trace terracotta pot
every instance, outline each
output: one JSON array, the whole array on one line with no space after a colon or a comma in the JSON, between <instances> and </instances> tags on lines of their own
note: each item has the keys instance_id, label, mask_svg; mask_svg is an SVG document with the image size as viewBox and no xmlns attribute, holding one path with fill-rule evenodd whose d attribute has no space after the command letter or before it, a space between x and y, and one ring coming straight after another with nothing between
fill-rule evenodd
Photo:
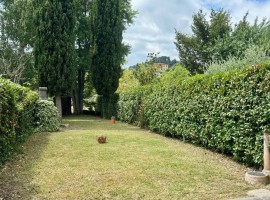
<instances>
[{"instance_id":1,"label":"terracotta pot","mask_svg":"<svg viewBox=\"0 0 270 200\"><path fill-rule=\"evenodd\" d=\"M97 136L97 139L98 143L102 144L105 143L106 143L106 136Z\"/></svg>"},{"instance_id":2,"label":"terracotta pot","mask_svg":"<svg viewBox=\"0 0 270 200\"><path fill-rule=\"evenodd\" d=\"M111 118L111 124L115 124L115 117L113 115Z\"/></svg>"}]
</instances>

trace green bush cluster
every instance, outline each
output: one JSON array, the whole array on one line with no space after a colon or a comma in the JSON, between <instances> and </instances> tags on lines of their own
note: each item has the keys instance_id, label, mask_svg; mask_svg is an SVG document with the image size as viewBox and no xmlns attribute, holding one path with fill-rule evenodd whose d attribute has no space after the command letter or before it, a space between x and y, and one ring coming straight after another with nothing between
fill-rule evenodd
<instances>
[{"instance_id":1,"label":"green bush cluster","mask_svg":"<svg viewBox=\"0 0 270 200\"><path fill-rule=\"evenodd\" d=\"M59 130L59 122L57 110L53 103L48 101L38 100L38 96L37 92L33 92L28 88L15 84L7 80L0 78L0 166L9 158L28 137L36 131L42 132L45 131L55 131Z\"/></svg>"},{"instance_id":2,"label":"green bush cluster","mask_svg":"<svg viewBox=\"0 0 270 200\"><path fill-rule=\"evenodd\" d=\"M215 60L211 63L207 67L205 74L209 74L221 72L226 72L236 68L245 68L249 66L256 65L263 62L269 62L270 60L270 56L267 55L267 52L260 47L255 45L250 45L243 53L243 57L239 58L238 56L229 56L227 60Z\"/></svg>"},{"instance_id":3,"label":"green bush cluster","mask_svg":"<svg viewBox=\"0 0 270 200\"><path fill-rule=\"evenodd\" d=\"M142 127L143 127L147 126L147 122L143 120L147 120L144 116L144 107L145 99L151 92L151 85L147 85L145 86L140 86L124 93L120 93L118 103L117 118L124 122L138 125Z\"/></svg>"},{"instance_id":4,"label":"green bush cluster","mask_svg":"<svg viewBox=\"0 0 270 200\"><path fill-rule=\"evenodd\" d=\"M10 156L27 137L33 133L34 129L34 116L36 101L38 98L37 92L33 92L29 89L10 82L9 80L0 79L0 165L10 157Z\"/></svg>"},{"instance_id":5,"label":"green bush cluster","mask_svg":"<svg viewBox=\"0 0 270 200\"><path fill-rule=\"evenodd\" d=\"M44 100L38 100L36 103L35 115L36 131L39 132L51 132L58 131L60 127L60 121L57 109L54 105L54 103L50 101Z\"/></svg>"},{"instance_id":6,"label":"green bush cluster","mask_svg":"<svg viewBox=\"0 0 270 200\"><path fill-rule=\"evenodd\" d=\"M265 64L244 69L236 69L226 73L222 72L214 74L204 75L198 75L175 82L164 83L150 85L146 87L140 87L124 93L121 92L118 103L118 119L130 123L136 123L142 126L150 128L151 130L166 136L175 137L213 150L231 155L237 160L245 164L258 166L262 164L262 135L265 130L270 130L270 63Z\"/></svg>"}]
</instances>

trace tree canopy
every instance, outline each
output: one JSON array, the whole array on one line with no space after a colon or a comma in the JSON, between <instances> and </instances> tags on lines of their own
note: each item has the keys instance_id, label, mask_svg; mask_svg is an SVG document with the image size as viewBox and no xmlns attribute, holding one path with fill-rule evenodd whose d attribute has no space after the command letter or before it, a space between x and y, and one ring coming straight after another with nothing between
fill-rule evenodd
<instances>
[{"instance_id":1,"label":"tree canopy","mask_svg":"<svg viewBox=\"0 0 270 200\"><path fill-rule=\"evenodd\" d=\"M205 13L201 9L197 13L193 15L193 23L191 27L192 29L193 35L189 36L178 31L176 31L176 40L175 44L179 53L180 61L192 74L199 73L203 73L205 64L209 63L211 59L211 47L215 45L217 39L226 37L229 33L231 28L230 25L230 16L228 12L221 9L217 11L212 10L210 16L210 21L207 21Z\"/></svg>"},{"instance_id":2,"label":"tree canopy","mask_svg":"<svg viewBox=\"0 0 270 200\"><path fill-rule=\"evenodd\" d=\"M222 9L217 11L212 10L207 21L207 15L201 9L197 13L193 15L193 23L191 27L193 34L189 35L184 34L179 31L176 31L176 39L175 44L179 53L180 62L193 74L204 72L208 65L214 61L220 61L222 62L227 60L233 56L240 59L244 57L244 51L254 44L261 47L269 54L270 45L269 44L270 40L268 36L270 32L269 20L264 19L259 23L257 17L253 24L247 21L248 13L246 13L240 21L233 26L232 27L230 13Z\"/></svg>"},{"instance_id":3,"label":"tree canopy","mask_svg":"<svg viewBox=\"0 0 270 200\"><path fill-rule=\"evenodd\" d=\"M36 72L32 65L33 61L31 50L31 44L33 43L32 20L32 13L33 9L30 0L24 0L18 1L3 1L0 5L0 25L1 29L0 46L0 74L16 83L23 84L23 85L36 82Z\"/></svg>"},{"instance_id":4,"label":"tree canopy","mask_svg":"<svg viewBox=\"0 0 270 200\"><path fill-rule=\"evenodd\" d=\"M54 95L59 103L58 108L60 116L61 114L61 96L64 94L70 93L74 83L74 74L75 70L74 66L75 42L75 36L74 29L75 31L76 14L73 0L66 1L64 0L34 0L34 3L36 11L35 19L36 31L36 38L34 47L35 65L38 70L39 76L39 85L41 86L48 87L49 94Z\"/></svg>"}]
</instances>

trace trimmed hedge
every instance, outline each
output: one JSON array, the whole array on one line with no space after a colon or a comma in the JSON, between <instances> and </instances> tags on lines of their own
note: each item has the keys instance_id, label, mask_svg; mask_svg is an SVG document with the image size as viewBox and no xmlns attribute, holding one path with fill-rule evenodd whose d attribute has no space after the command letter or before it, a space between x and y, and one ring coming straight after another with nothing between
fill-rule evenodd
<instances>
[{"instance_id":1,"label":"trimmed hedge","mask_svg":"<svg viewBox=\"0 0 270 200\"><path fill-rule=\"evenodd\" d=\"M27 137L33 133L34 129L34 117L35 103L38 98L37 92L33 92L29 89L13 83L7 80L0 79L0 165L4 163L18 147Z\"/></svg>"},{"instance_id":2,"label":"trimmed hedge","mask_svg":"<svg viewBox=\"0 0 270 200\"><path fill-rule=\"evenodd\" d=\"M262 163L262 135L265 130L270 130L270 62L262 65L243 69L234 70L227 73L220 73L208 75L197 75L193 77L180 80L176 82L167 84L165 83L152 85L145 87L140 87L125 93L121 93L118 102L118 119L125 122L139 124L165 136L176 137L181 139L213 150L231 155L237 160L246 164L260 166Z\"/></svg>"}]
</instances>

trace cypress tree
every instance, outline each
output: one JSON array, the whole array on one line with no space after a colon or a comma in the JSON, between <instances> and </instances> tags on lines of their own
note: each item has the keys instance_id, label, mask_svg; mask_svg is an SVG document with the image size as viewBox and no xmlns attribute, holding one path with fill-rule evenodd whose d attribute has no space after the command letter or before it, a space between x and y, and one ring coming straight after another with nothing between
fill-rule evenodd
<instances>
[{"instance_id":1,"label":"cypress tree","mask_svg":"<svg viewBox=\"0 0 270 200\"><path fill-rule=\"evenodd\" d=\"M35 65L39 73L39 85L42 86L48 87L48 91L50 95L55 96L56 100L56 104L60 116L62 115L61 102L61 96L70 92L72 88L74 80L74 72L75 70L74 65L75 45L74 47L75 39L74 32L76 19L75 18L76 14L74 4L74 0L33 0L36 12L35 17L35 24L36 30L34 50Z\"/></svg>"},{"instance_id":2,"label":"cypress tree","mask_svg":"<svg viewBox=\"0 0 270 200\"><path fill-rule=\"evenodd\" d=\"M91 23L93 48L92 53L92 71L93 83L96 90L98 94L103 96L103 107L102 111L103 117L108 118L113 113L110 113L111 109L109 108L113 108L112 102L116 101L113 96L119 85L119 79L121 76L121 64L125 55L129 52L129 48L123 43L123 33L126 28L126 24L132 23L132 18L135 16L136 12L132 11L130 7L130 0L93 0L92 2Z\"/></svg>"},{"instance_id":3,"label":"cypress tree","mask_svg":"<svg viewBox=\"0 0 270 200\"><path fill-rule=\"evenodd\" d=\"M120 11L119 0L105 0L101 1L97 0L93 0L93 17L92 22L93 40L93 55L92 62L93 82L97 92L100 95L107 96L113 94L116 90L118 86L118 79L120 78L121 68L120 64L121 60L119 59L120 55L120 51L122 43L122 32L121 28L122 26L120 18Z\"/></svg>"}]
</instances>

